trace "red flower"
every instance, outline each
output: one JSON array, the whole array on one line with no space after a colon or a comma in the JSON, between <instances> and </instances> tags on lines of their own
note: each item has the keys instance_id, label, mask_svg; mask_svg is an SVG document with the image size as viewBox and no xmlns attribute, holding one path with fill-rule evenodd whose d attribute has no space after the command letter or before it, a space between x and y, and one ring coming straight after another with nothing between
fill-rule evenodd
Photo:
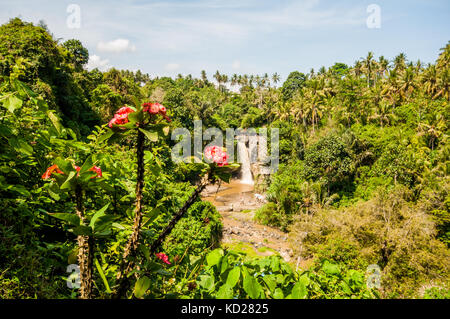
<instances>
[{"instance_id":1,"label":"red flower","mask_svg":"<svg viewBox=\"0 0 450 319\"><path fill-rule=\"evenodd\" d=\"M168 260L168 256L166 254L162 253L156 253L156 255L160 260L169 265L171 264Z\"/></svg>"},{"instance_id":2,"label":"red flower","mask_svg":"<svg viewBox=\"0 0 450 319\"><path fill-rule=\"evenodd\" d=\"M91 178L93 178L100 177L98 178L102 177L102 171L100 167L94 166L88 171L95 171L97 174L98 175Z\"/></svg>"},{"instance_id":3,"label":"red flower","mask_svg":"<svg viewBox=\"0 0 450 319\"><path fill-rule=\"evenodd\" d=\"M159 114L161 115L169 122L171 121L169 117L166 114L167 110L164 106L159 103L144 103L143 106L143 111L146 112L147 112L153 115Z\"/></svg>"},{"instance_id":4,"label":"red flower","mask_svg":"<svg viewBox=\"0 0 450 319\"><path fill-rule=\"evenodd\" d=\"M152 114L158 114L159 112L159 104L157 103L144 103L143 106L144 106L143 111Z\"/></svg>"},{"instance_id":5,"label":"red flower","mask_svg":"<svg viewBox=\"0 0 450 319\"><path fill-rule=\"evenodd\" d=\"M46 179L50 178L53 173L64 174L55 163L54 165L50 166L42 176L42 179Z\"/></svg>"},{"instance_id":6,"label":"red flower","mask_svg":"<svg viewBox=\"0 0 450 319\"><path fill-rule=\"evenodd\" d=\"M118 110L108 124L109 127L112 127L114 125L121 125L125 124L129 122L128 117L129 114L135 111L129 107L124 106Z\"/></svg>"},{"instance_id":7,"label":"red flower","mask_svg":"<svg viewBox=\"0 0 450 319\"><path fill-rule=\"evenodd\" d=\"M97 173L97 176L95 176L91 177L91 179L93 178L102 177L102 171L100 167L94 166L88 171L93 171ZM75 165L74 166L74 167L78 173L77 172L77 176L79 176L79 173L81 168L79 166Z\"/></svg>"},{"instance_id":8,"label":"red flower","mask_svg":"<svg viewBox=\"0 0 450 319\"><path fill-rule=\"evenodd\" d=\"M228 156L224 150L224 149L218 146L210 146L205 149L204 154L206 158L212 161L218 165L220 167L225 166L223 165L228 165L227 158L228 160Z\"/></svg>"}]
</instances>

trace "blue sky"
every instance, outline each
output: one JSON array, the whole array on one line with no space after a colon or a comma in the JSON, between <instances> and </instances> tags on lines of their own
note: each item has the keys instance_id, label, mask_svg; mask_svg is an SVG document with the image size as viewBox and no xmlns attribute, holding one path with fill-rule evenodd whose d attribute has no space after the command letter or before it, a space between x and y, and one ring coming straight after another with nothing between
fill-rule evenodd
<instances>
[{"instance_id":1,"label":"blue sky","mask_svg":"<svg viewBox=\"0 0 450 319\"><path fill-rule=\"evenodd\" d=\"M328 67L336 62L343 62L349 64L373 51L376 57L382 55L390 59L402 51L412 61L434 62L440 49L450 40L450 0L350 1L298 0L265 1L261 0L239 0L215 1L211 0L179 1L116 0L102 1L86 1L82 0L56 1L42 0L38 1L2 0L0 4L0 23L4 23L13 17L19 16L26 21L37 22L42 19L58 39L78 38L88 48L91 58L90 67L98 66L103 69L111 67L134 70L140 69L152 76L175 76L179 73L198 76L203 68L210 76L217 70L223 73L258 74L279 72L284 80L290 71L297 70L307 73L311 68L317 69L323 65ZM377 4L381 10L381 28L368 28L366 22L369 15L366 8L371 4ZM69 28L67 22L69 15L67 8L70 3L80 7L81 28Z\"/></svg>"}]
</instances>

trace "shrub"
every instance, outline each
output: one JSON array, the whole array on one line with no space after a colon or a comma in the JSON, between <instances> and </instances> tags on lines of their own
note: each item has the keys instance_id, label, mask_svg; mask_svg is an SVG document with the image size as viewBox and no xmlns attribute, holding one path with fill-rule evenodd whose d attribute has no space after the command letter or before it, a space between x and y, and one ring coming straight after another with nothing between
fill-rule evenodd
<instances>
[{"instance_id":1,"label":"shrub","mask_svg":"<svg viewBox=\"0 0 450 319\"><path fill-rule=\"evenodd\" d=\"M390 297L407 297L418 293L417 288L422 284L436 281L441 282L443 278L449 278L448 265L450 261L449 251L444 244L436 239L435 223L420 204L413 205L407 202L411 199L411 192L403 187L398 187L393 191L388 193L381 191L372 199L349 208L342 208L337 210L325 209L318 210L311 215L299 214L298 219L292 228L291 238L293 242L297 243L301 242L302 251L297 251L305 257L312 257L320 259L327 258L361 270L369 264L378 264L382 269L382 288L383 296Z\"/></svg>"}]
</instances>

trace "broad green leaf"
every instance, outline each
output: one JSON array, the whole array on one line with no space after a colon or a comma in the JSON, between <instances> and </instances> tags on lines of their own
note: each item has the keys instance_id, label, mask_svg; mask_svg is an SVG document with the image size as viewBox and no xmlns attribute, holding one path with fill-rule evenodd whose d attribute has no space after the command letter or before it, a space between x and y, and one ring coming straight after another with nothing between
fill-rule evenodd
<instances>
[{"instance_id":1,"label":"broad green leaf","mask_svg":"<svg viewBox=\"0 0 450 319\"><path fill-rule=\"evenodd\" d=\"M61 189L71 188L72 184L71 181L76 174L76 172L75 171L71 171L68 176L64 183L60 186L60 190Z\"/></svg>"},{"instance_id":2,"label":"broad green leaf","mask_svg":"<svg viewBox=\"0 0 450 319\"><path fill-rule=\"evenodd\" d=\"M217 248L208 254L207 257L206 256L208 266L213 266L218 264L221 259L223 255L223 250L219 248Z\"/></svg>"},{"instance_id":3,"label":"broad green leaf","mask_svg":"<svg viewBox=\"0 0 450 319\"><path fill-rule=\"evenodd\" d=\"M74 171L75 173L72 162L68 160L63 159L59 157L54 160L54 161L57 166L58 164L59 169L65 173L66 174L67 174L72 171Z\"/></svg>"},{"instance_id":4,"label":"broad green leaf","mask_svg":"<svg viewBox=\"0 0 450 319\"><path fill-rule=\"evenodd\" d=\"M79 226L81 223L80 219L76 214L70 213L49 213L49 215L56 218L64 221L74 226Z\"/></svg>"},{"instance_id":5,"label":"broad green leaf","mask_svg":"<svg viewBox=\"0 0 450 319\"><path fill-rule=\"evenodd\" d=\"M238 282L240 277L240 268L238 267L236 267L232 269L228 274L226 282L230 287L234 287Z\"/></svg>"},{"instance_id":6,"label":"broad green leaf","mask_svg":"<svg viewBox=\"0 0 450 319\"><path fill-rule=\"evenodd\" d=\"M89 224L89 226L95 229L95 224L98 218L105 215L105 211L106 211L110 204L111 203L108 203L99 210L93 215Z\"/></svg>"},{"instance_id":7,"label":"broad green leaf","mask_svg":"<svg viewBox=\"0 0 450 319\"><path fill-rule=\"evenodd\" d=\"M245 274L243 280L243 287L245 292L247 293L250 298L254 299L258 299L263 291L263 290L261 286L254 277L248 274Z\"/></svg>"},{"instance_id":8,"label":"broad green leaf","mask_svg":"<svg viewBox=\"0 0 450 319\"><path fill-rule=\"evenodd\" d=\"M198 264L199 264L202 258L199 256L194 256L190 255L189 258L189 264L193 267L194 267Z\"/></svg>"},{"instance_id":9,"label":"broad green leaf","mask_svg":"<svg viewBox=\"0 0 450 319\"><path fill-rule=\"evenodd\" d=\"M216 298L221 299L232 299L233 297L233 289L226 283L222 285L217 292L216 297Z\"/></svg>"},{"instance_id":10,"label":"broad green leaf","mask_svg":"<svg viewBox=\"0 0 450 319\"><path fill-rule=\"evenodd\" d=\"M304 282L300 281L298 281L293 287L291 293L292 298L295 299L303 299L305 298L307 294L307 290L305 285Z\"/></svg>"},{"instance_id":11,"label":"broad green leaf","mask_svg":"<svg viewBox=\"0 0 450 319\"><path fill-rule=\"evenodd\" d=\"M275 289L277 284L275 279L274 279L272 275L267 275L263 277L263 280L266 284L271 292L273 292Z\"/></svg>"},{"instance_id":12,"label":"broad green leaf","mask_svg":"<svg viewBox=\"0 0 450 319\"><path fill-rule=\"evenodd\" d=\"M203 275L199 276L199 280L200 278L199 284L202 288L208 291L212 291L214 288L215 281L213 276L209 275Z\"/></svg>"},{"instance_id":13,"label":"broad green leaf","mask_svg":"<svg viewBox=\"0 0 450 319\"><path fill-rule=\"evenodd\" d=\"M272 258L271 267L272 271L276 272L279 271L279 267L280 263L279 258L275 257Z\"/></svg>"},{"instance_id":14,"label":"broad green leaf","mask_svg":"<svg viewBox=\"0 0 450 319\"><path fill-rule=\"evenodd\" d=\"M280 289L282 288L276 288L274 293L273 296L274 299L284 299L284 295L282 290Z\"/></svg>"},{"instance_id":15,"label":"broad green leaf","mask_svg":"<svg viewBox=\"0 0 450 319\"><path fill-rule=\"evenodd\" d=\"M309 285L310 281L310 280L307 274L304 274L299 277L299 282L302 282L305 286L306 288Z\"/></svg>"},{"instance_id":16,"label":"broad green leaf","mask_svg":"<svg viewBox=\"0 0 450 319\"><path fill-rule=\"evenodd\" d=\"M112 137L115 133L113 130L109 129L107 129L106 132L99 136L97 140L97 144L98 142L99 144L107 140Z\"/></svg>"},{"instance_id":17,"label":"broad green leaf","mask_svg":"<svg viewBox=\"0 0 450 319\"><path fill-rule=\"evenodd\" d=\"M58 134L61 134L62 128L63 128L58 118L52 111L48 110L47 113L48 118L49 118L56 130L57 130Z\"/></svg>"},{"instance_id":18,"label":"broad green leaf","mask_svg":"<svg viewBox=\"0 0 450 319\"><path fill-rule=\"evenodd\" d=\"M340 273L340 269L339 265L332 263L327 260L323 263L322 268L322 269L326 274L331 275L336 275Z\"/></svg>"},{"instance_id":19,"label":"broad green leaf","mask_svg":"<svg viewBox=\"0 0 450 319\"><path fill-rule=\"evenodd\" d=\"M86 172L94 166L93 159L92 161L92 156L88 156L88 157L83 164L80 169L79 174L80 175L81 175Z\"/></svg>"},{"instance_id":20,"label":"broad green leaf","mask_svg":"<svg viewBox=\"0 0 450 319\"><path fill-rule=\"evenodd\" d=\"M141 122L142 121L144 117L143 116L143 111L141 110L142 111L133 112L128 114L129 123L131 123L133 124L137 122Z\"/></svg>"},{"instance_id":21,"label":"broad green leaf","mask_svg":"<svg viewBox=\"0 0 450 319\"><path fill-rule=\"evenodd\" d=\"M158 141L158 134L157 132L153 132L152 130L152 132L141 128L139 128L140 131L145 134L145 135L150 141L154 142Z\"/></svg>"},{"instance_id":22,"label":"broad green leaf","mask_svg":"<svg viewBox=\"0 0 450 319\"><path fill-rule=\"evenodd\" d=\"M228 258L229 257L225 256L222 258L220 270L220 274L222 274L227 270L229 266L228 262Z\"/></svg>"},{"instance_id":23,"label":"broad green leaf","mask_svg":"<svg viewBox=\"0 0 450 319\"><path fill-rule=\"evenodd\" d=\"M17 138L9 138L8 141L9 145L17 152L21 153L28 156L31 156L33 152L33 148L25 141L21 139Z\"/></svg>"},{"instance_id":24,"label":"broad green leaf","mask_svg":"<svg viewBox=\"0 0 450 319\"><path fill-rule=\"evenodd\" d=\"M134 294L136 298L142 298L145 294L145 293L149 288L151 283L150 279L146 276L143 276L137 280L134 289Z\"/></svg>"},{"instance_id":25,"label":"broad green leaf","mask_svg":"<svg viewBox=\"0 0 450 319\"><path fill-rule=\"evenodd\" d=\"M13 113L16 109L21 107L23 103L23 101L15 96L13 95L11 95L3 101L3 105L9 112Z\"/></svg>"}]
</instances>

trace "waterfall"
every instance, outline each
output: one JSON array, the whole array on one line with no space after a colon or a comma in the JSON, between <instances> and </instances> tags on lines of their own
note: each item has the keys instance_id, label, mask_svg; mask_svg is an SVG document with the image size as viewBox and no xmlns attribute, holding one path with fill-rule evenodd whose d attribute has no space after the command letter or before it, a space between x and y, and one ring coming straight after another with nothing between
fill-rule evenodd
<instances>
[{"instance_id":1,"label":"waterfall","mask_svg":"<svg viewBox=\"0 0 450 319\"><path fill-rule=\"evenodd\" d=\"M250 164L250 159L248 150L244 139L243 136L239 136L237 141L238 153L238 162L241 163L241 183L246 184L251 184L255 183L253 181Z\"/></svg>"}]
</instances>

